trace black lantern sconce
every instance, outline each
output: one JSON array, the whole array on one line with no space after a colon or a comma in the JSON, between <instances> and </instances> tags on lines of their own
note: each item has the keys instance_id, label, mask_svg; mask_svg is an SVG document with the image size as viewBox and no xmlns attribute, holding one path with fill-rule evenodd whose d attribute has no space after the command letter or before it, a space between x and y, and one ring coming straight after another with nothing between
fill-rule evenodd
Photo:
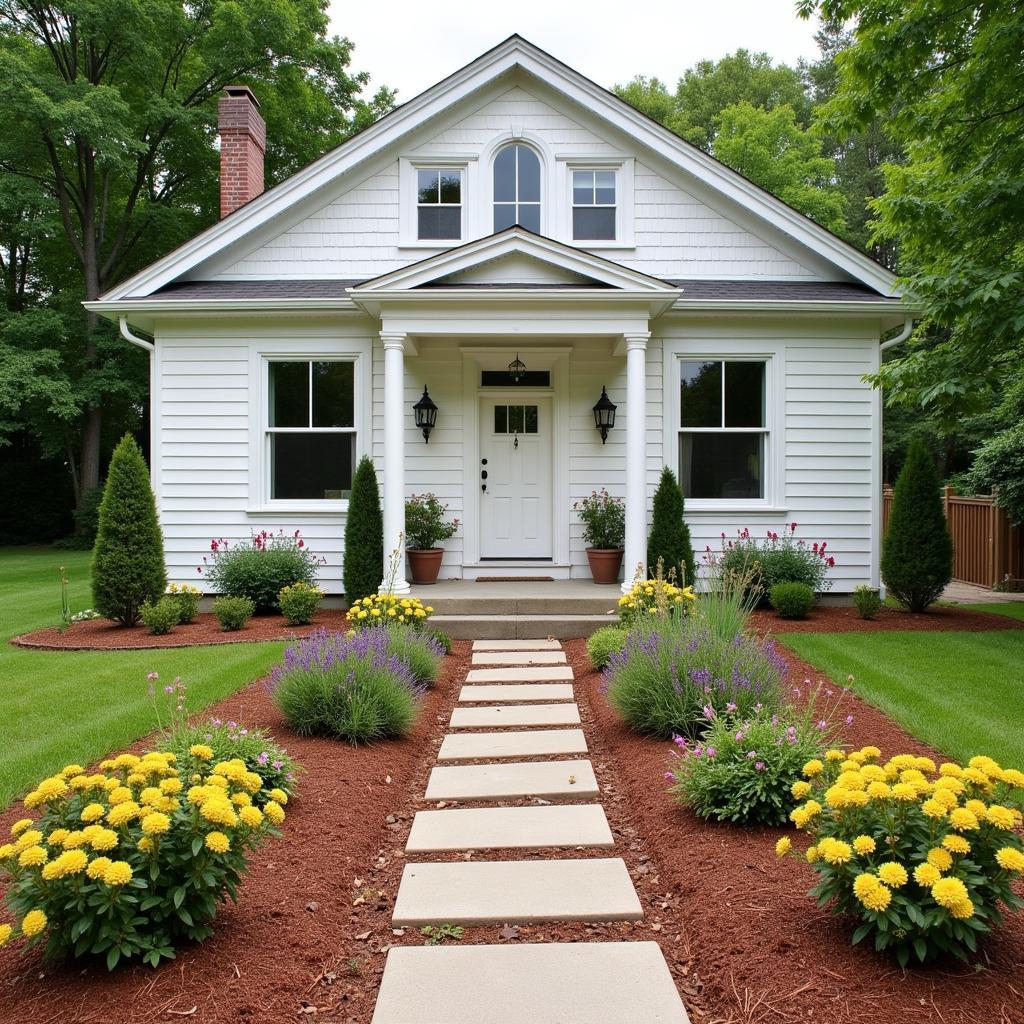
<instances>
[{"instance_id":1,"label":"black lantern sconce","mask_svg":"<svg viewBox=\"0 0 1024 1024\"><path fill-rule=\"evenodd\" d=\"M423 395L413 407L416 428L421 429L425 442L429 444L429 436L436 423L438 408L429 395L427 387L425 385Z\"/></svg>"},{"instance_id":2,"label":"black lantern sconce","mask_svg":"<svg viewBox=\"0 0 1024 1024\"><path fill-rule=\"evenodd\" d=\"M515 358L508 366L508 370L513 384L518 384L525 373L527 368L525 364L519 357L518 352Z\"/></svg>"},{"instance_id":3,"label":"black lantern sconce","mask_svg":"<svg viewBox=\"0 0 1024 1024\"><path fill-rule=\"evenodd\" d=\"M609 431L614 427L617 407L607 396L606 389L603 385L601 395L598 401L593 407L596 427L601 436L602 444L606 443Z\"/></svg>"}]
</instances>

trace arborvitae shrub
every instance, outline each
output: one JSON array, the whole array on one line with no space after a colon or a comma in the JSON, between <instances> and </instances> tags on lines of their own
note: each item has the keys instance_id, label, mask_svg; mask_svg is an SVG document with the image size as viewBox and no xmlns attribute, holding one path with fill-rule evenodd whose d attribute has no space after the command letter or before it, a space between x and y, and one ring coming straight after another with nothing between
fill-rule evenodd
<instances>
[{"instance_id":1,"label":"arborvitae shrub","mask_svg":"<svg viewBox=\"0 0 1024 1024\"><path fill-rule=\"evenodd\" d=\"M940 491L940 482L930 454L922 439L915 438L909 446L906 460L895 485L888 530L883 542L880 572L890 593L912 612L923 611L938 598L952 577L953 545L946 521Z\"/></svg>"},{"instance_id":2,"label":"arborvitae shrub","mask_svg":"<svg viewBox=\"0 0 1024 1024\"><path fill-rule=\"evenodd\" d=\"M659 485L654 497L652 528L648 543L647 560L649 571L654 572L660 557L663 561L665 574L673 570L679 575L684 573L685 579L676 580L681 585L692 585L695 578L695 559L689 528L684 519L684 496L674 473L669 467L663 467Z\"/></svg>"},{"instance_id":3,"label":"arborvitae shrub","mask_svg":"<svg viewBox=\"0 0 1024 1024\"><path fill-rule=\"evenodd\" d=\"M164 593L167 584L162 539L147 467L137 443L130 435L125 435L113 453L99 513L99 522L92 564L92 585L94 606L104 616L131 627L138 620L142 603L156 603Z\"/></svg>"},{"instance_id":4,"label":"arborvitae shrub","mask_svg":"<svg viewBox=\"0 0 1024 1024\"><path fill-rule=\"evenodd\" d=\"M346 601L351 606L358 600L378 592L383 576L383 521L376 473L369 457L364 456L359 462L353 480L346 523L343 580Z\"/></svg>"}]
</instances>

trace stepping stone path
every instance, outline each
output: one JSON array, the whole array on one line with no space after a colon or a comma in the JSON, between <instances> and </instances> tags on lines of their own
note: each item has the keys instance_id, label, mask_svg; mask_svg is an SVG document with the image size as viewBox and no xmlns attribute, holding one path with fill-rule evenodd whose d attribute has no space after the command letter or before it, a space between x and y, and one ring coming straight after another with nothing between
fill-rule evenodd
<instances>
[{"instance_id":1,"label":"stepping stone path","mask_svg":"<svg viewBox=\"0 0 1024 1024\"><path fill-rule=\"evenodd\" d=\"M524 731L449 732L437 755L442 762L473 760L481 764L439 764L432 769L425 794L426 801L472 801L486 806L423 810L416 813L405 850L407 859L392 915L394 927L453 924L509 925L546 922L604 922L643 919L643 909L623 859L615 857L470 861L473 850L614 849L614 844L591 761L565 757L588 752L583 730L551 726L580 725L579 709L573 700L573 673L557 640L476 640L473 661L458 703L450 719L450 730L517 728ZM372 1024L506 1024L513 1019L542 1024L688 1024L688 1018L658 943L642 942L523 943L394 947L388 954ZM536 806L492 806L499 802L532 798L554 801L590 801ZM465 852L466 860L435 862L417 857L442 852ZM543 757L532 762L508 758Z\"/></svg>"}]
</instances>

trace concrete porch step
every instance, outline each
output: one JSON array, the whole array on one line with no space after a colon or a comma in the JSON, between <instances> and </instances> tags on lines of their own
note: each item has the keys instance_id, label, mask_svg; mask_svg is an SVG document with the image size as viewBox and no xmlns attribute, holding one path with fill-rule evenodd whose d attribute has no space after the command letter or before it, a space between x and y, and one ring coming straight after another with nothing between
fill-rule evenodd
<instances>
[{"instance_id":1,"label":"concrete porch step","mask_svg":"<svg viewBox=\"0 0 1024 1024\"><path fill-rule=\"evenodd\" d=\"M604 614L606 607L601 614L556 614L521 616L496 613L492 614L449 613L435 614L430 619L431 626L444 632L454 639L461 640L479 639L496 640L531 640L551 638L560 639L571 639L589 636L600 627L618 623L617 615Z\"/></svg>"},{"instance_id":2,"label":"concrete porch step","mask_svg":"<svg viewBox=\"0 0 1024 1024\"><path fill-rule=\"evenodd\" d=\"M453 596L417 594L424 603L433 606L435 615L500 615L526 617L565 614L588 614L601 615L618 609L618 599L622 594L617 589L614 594L598 593L591 595L585 591L569 593L553 593L549 596L539 595L535 591L521 596L491 596L485 593L478 596L471 591ZM536 587L545 586L537 583Z\"/></svg>"}]
</instances>

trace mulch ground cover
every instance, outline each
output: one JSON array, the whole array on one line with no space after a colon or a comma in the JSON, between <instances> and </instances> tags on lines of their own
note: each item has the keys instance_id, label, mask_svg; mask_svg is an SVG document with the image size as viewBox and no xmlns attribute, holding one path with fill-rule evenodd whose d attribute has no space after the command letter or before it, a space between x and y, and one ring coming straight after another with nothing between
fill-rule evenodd
<instances>
[{"instance_id":1,"label":"mulch ground cover","mask_svg":"<svg viewBox=\"0 0 1024 1024\"><path fill-rule=\"evenodd\" d=\"M849 946L849 929L805 895L814 879L810 868L791 857L779 862L772 849L779 830L710 825L673 803L663 778L671 744L630 734L607 704L580 640L565 645L576 674L577 696L604 807L616 841L615 850L482 851L424 856L424 860L623 856L646 914L641 922L465 928L460 943L649 940L659 941L694 1024L748 1024L813 1021L817 1024L1024 1024L1024 922L1017 916L989 941L977 968L952 963L908 973L869 950ZM468 664L468 644L458 643L437 687L428 695L416 732L407 741L354 749L328 740L301 740L289 734L263 687L257 683L205 712L269 728L306 767L299 799L290 804L284 838L261 849L236 904L222 909L214 938L159 969L131 968L108 975L103 966L45 965L37 954L0 950L0 1021L132 1024L186 1019L206 1022L326 1020L346 1024L368 1024L389 947L427 942L418 929L391 929L391 914L405 860L404 846L416 809L444 806L421 798ZM876 743L886 754L908 751L935 756L876 710L848 694L848 712L856 717L845 738L852 744ZM795 685L819 677L810 666L790 657ZM14 809L0 818L0 830L21 815ZM542 801L505 801L508 806Z\"/></svg>"},{"instance_id":2,"label":"mulch ground cover","mask_svg":"<svg viewBox=\"0 0 1024 1024\"><path fill-rule=\"evenodd\" d=\"M10 642L16 646L56 650L119 650L182 647L265 641L286 641L307 635L317 629L343 630L348 627L346 613L339 609L324 609L317 612L311 625L303 626L289 626L282 615L253 616L242 630L224 632L213 613L199 613L192 624L175 626L169 634L153 635L140 623L130 628L105 619L93 619L74 623L64 632L52 626L15 637Z\"/></svg>"},{"instance_id":3,"label":"mulch ground cover","mask_svg":"<svg viewBox=\"0 0 1024 1024\"><path fill-rule=\"evenodd\" d=\"M751 616L751 627L759 631L776 633L799 632L866 632L889 631L965 631L970 632L1019 629L1024 628L1024 621L993 613L980 612L946 605L934 605L925 613L916 613L883 605L873 620L862 620L853 606L817 606L803 620L785 620L769 609L756 609Z\"/></svg>"}]
</instances>

